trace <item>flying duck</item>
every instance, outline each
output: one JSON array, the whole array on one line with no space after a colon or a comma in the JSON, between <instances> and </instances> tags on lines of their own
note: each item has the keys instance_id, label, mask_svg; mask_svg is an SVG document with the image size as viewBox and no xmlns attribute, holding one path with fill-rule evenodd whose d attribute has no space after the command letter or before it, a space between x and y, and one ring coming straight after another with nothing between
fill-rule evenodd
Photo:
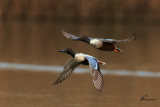
<instances>
[{"instance_id":1,"label":"flying duck","mask_svg":"<svg viewBox=\"0 0 160 107\"><path fill-rule=\"evenodd\" d=\"M58 51L61 52L66 53L68 54L72 56L72 57L66 64L63 70L63 71L58 78L54 83L54 84L58 84L62 82L64 80L73 72L75 68L81 64L84 65L89 65L90 69L91 69L91 73L93 80L93 82L97 90L100 92L102 91L103 83L103 77L101 73L99 64L105 64L105 62L102 62L98 60L94 57L83 53L75 53L72 49L68 48L67 49L61 50Z\"/></svg>"},{"instance_id":2,"label":"flying duck","mask_svg":"<svg viewBox=\"0 0 160 107\"><path fill-rule=\"evenodd\" d=\"M134 33L132 34L133 36L127 39L122 40L110 39L96 38L91 38L86 36L82 36L78 37L67 32L63 30L62 29L62 34L67 38L77 41L81 41L85 42L89 44L97 49L104 51L111 51L120 52L124 52L116 46L115 43L124 42L128 42L134 40L135 40L135 39L137 35Z\"/></svg>"}]
</instances>

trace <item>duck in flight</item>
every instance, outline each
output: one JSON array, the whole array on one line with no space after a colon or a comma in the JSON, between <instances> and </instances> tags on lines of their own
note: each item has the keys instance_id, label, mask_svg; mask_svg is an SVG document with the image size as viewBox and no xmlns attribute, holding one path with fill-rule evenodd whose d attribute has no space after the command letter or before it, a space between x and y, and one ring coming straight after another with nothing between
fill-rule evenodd
<instances>
[{"instance_id":1,"label":"duck in flight","mask_svg":"<svg viewBox=\"0 0 160 107\"><path fill-rule=\"evenodd\" d=\"M135 40L136 36L136 35L137 34L133 33L132 37L131 37L127 39L122 40L110 39L96 38L91 38L86 36L82 36L78 37L63 30L62 29L62 34L67 38L77 41L81 41L85 42L89 44L97 49L104 51L112 51L119 52L123 52L122 50L118 48L115 44L117 43L124 42L129 42L133 40Z\"/></svg>"},{"instance_id":2,"label":"duck in flight","mask_svg":"<svg viewBox=\"0 0 160 107\"><path fill-rule=\"evenodd\" d=\"M105 62L102 62L98 60L94 57L83 53L75 53L72 49L68 48L66 49L58 51L61 52L66 53L68 54L72 56L72 57L66 64L63 70L63 71L58 78L54 83L54 84L58 84L62 82L64 80L73 72L75 68L81 64L84 65L89 65L90 69L91 69L91 73L93 80L94 85L99 92L103 91L102 90L103 84L103 78L102 74L100 70L100 66L98 65L103 64L105 64Z\"/></svg>"}]
</instances>

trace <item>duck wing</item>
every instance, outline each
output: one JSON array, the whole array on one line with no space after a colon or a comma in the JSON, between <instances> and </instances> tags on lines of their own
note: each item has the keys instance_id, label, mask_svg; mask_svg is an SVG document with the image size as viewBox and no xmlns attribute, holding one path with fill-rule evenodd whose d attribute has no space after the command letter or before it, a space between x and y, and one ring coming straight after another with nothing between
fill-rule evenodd
<instances>
[{"instance_id":1,"label":"duck wing","mask_svg":"<svg viewBox=\"0 0 160 107\"><path fill-rule=\"evenodd\" d=\"M64 80L73 72L76 67L80 65L80 63L76 62L73 58L69 60L66 64L63 70L63 71L58 78L53 84L58 84L62 82Z\"/></svg>"},{"instance_id":2,"label":"duck wing","mask_svg":"<svg viewBox=\"0 0 160 107\"><path fill-rule=\"evenodd\" d=\"M84 57L88 60L91 71L92 79L93 77L93 82L97 90L101 92L102 91L103 83L103 76L102 76L98 62L96 58L90 56L86 56Z\"/></svg>"},{"instance_id":3,"label":"duck wing","mask_svg":"<svg viewBox=\"0 0 160 107\"><path fill-rule=\"evenodd\" d=\"M67 38L74 40L79 40L80 38L67 32L63 30L62 29L62 34Z\"/></svg>"},{"instance_id":4,"label":"duck wing","mask_svg":"<svg viewBox=\"0 0 160 107\"><path fill-rule=\"evenodd\" d=\"M136 39L137 35L136 33L133 33L131 37L126 39L121 40L111 39L98 39L101 40L103 42L114 43L125 42L129 42Z\"/></svg>"}]
</instances>

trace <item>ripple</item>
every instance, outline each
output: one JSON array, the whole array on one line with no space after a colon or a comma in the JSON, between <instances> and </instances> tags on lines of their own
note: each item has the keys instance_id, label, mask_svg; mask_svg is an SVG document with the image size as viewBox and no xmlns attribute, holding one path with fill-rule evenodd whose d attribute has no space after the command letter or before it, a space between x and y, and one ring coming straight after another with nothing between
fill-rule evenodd
<instances>
[{"instance_id":1,"label":"ripple","mask_svg":"<svg viewBox=\"0 0 160 107\"><path fill-rule=\"evenodd\" d=\"M51 66L45 65L27 64L17 63L1 62L0 63L0 68L3 69L14 69L25 70L29 70L35 72L47 72L45 71L52 72L62 72L63 68L63 66L59 66L55 65ZM136 71L122 70L111 70L101 69L102 73L105 75L112 75L127 76L132 76L147 77L160 77L160 72L153 72L141 70ZM87 68L79 68L81 67L77 68L76 69L74 72L79 74L80 73L90 73L90 70Z\"/></svg>"}]
</instances>

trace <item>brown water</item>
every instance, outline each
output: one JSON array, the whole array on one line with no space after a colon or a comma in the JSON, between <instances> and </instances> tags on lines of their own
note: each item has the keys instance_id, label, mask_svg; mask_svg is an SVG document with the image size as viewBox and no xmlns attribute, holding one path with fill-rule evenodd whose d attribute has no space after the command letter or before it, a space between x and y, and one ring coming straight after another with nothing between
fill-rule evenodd
<instances>
[{"instance_id":1,"label":"brown water","mask_svg":"<svg viewBox=\"0 0 160 107\"><path fill-rule=\"evenodd\" d=\"M103 68L116 69L126 69L141 70L139 69L146 70L152 70L159 71L160 56L159 44L160 36L158 36L160 33L160 26L156 25L123 25L93 24L71 24L67 23L63 24L61 23L45 22L41 23L37 22L0 22L0 62L12 62L38 64L58 65L62 65L71 57L58 52L58 50L70 47L77 52L83 52L91 55L96 57L100 60L107 62L107 66ZM111 38L122 39L130 37L133 32L137 33L138 36L136 40L128 43L120 43L116 45L125 52L121 53L107 52L96 50L92 47L84 43L80 42L75 42L65 38L62 34L61 31L62 28L67 29L67 31L77 35L91 35L91 37L98 37Z\"/></svg>"},{"instance_id":2,"label":"brown water","mask_svg":"<svg viewBox=\"0 0 160 107\"><path fill-rule=\"evenodd\" d=\"M104 69L129 70L135 73L135 70L144 70L152 72L159 72L160 68L159 69L160 59L159 57L160 53L159 47L160 33L160 26L156 25L111 25L103 24L99 25L93 24L77 24L45 22L41 23L37 22L0 22L0 62L5 62L48 65L59 65L63 66L70 57L70 56L58 52L58 50L69 47L78 52L83 52L96 57L100 60L107 62L106 66L100 67ZM160 99L159 95L160 85L159 87L160 78L156 77L146 77L122 76L104 75L104 87L101 93L98 92L93 85L90 74L73 74L61 84L54 86L52 84L58 77L59 73L43 72L34 72L26 70L14 70L0 69L0 106L5 107L21 107L25 106L34 107L65 107L63 106L72 107L100 107L104 106L113 107L117 106L120 107L148 107L152 106L157 107L160 105L159 101ZM135 31L138 35L136 40L129 43L123 43L117 44L119 48L123 50L123 53L108 52L104 52L97 50L86 44L81 42L75 42L65 38L61 33L62 27L67 29L71 33L79 35L91 35L91 37L100 37L121 39L129 37ZM152 101L140 101L141 97L146 94L149 96L144 99L157 99Z\"/></svg>"},{"instance_id":3,"label":"brown water","mask_svg":"<svg viewBox=\"0 0 160 107\"><path fill-rule=\"evenodd\" d=\"M24 107L22 106L29 107L70 107L100 107L104 106L113 107L117 106L120 107L148 107L152 106L156 107L160 106L159 99L160 99L159 95L160 85L159 87L160 78L150 78L132 77L114 76L110 76L104 75L104 82L105 84L102 92L100 93L96 90L92 82L90 74L75 74L71 75L71 77L67 79L61 84L54 86L52 84L59 74L55 73L43 72L39 73L24 71L13 71L1 70L0 75L1 80L0 83L1 87L0 88L0 106L3 107ZM147 93L148 97L146 99L154 98L158 100L152 101L140 101L141 97Z\"/></svg>"}]
</instances>

